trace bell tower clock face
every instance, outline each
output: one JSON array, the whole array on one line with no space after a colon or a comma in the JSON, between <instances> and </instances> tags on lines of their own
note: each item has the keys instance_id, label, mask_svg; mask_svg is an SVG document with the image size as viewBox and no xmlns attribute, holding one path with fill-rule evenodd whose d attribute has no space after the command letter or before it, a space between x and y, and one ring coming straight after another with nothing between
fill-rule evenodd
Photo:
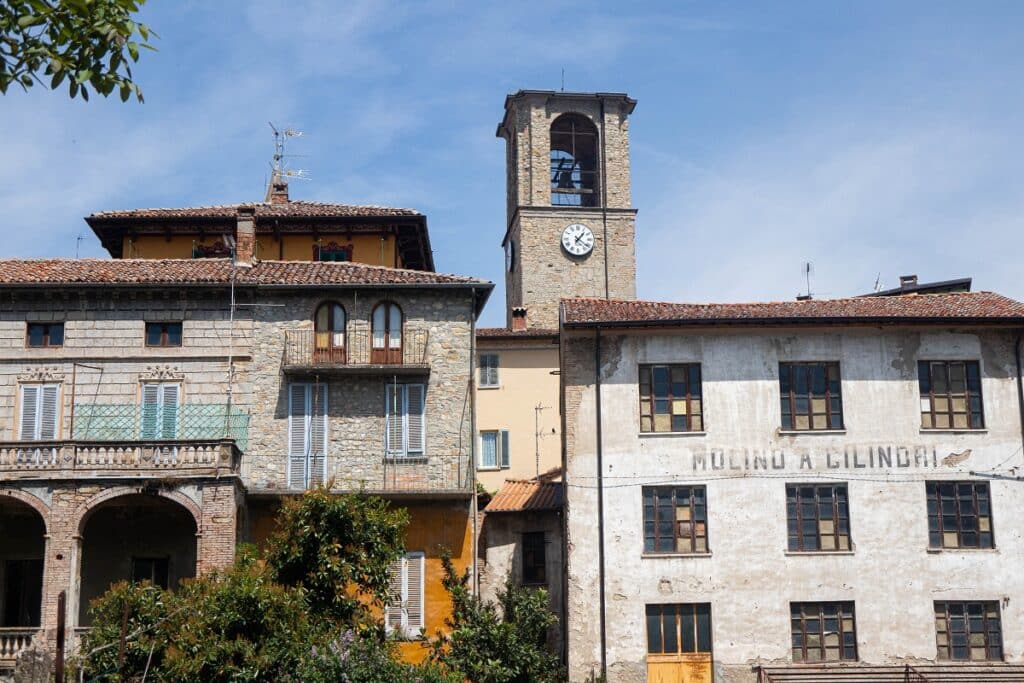
<instances>
[{"instance_id":1,"label":"bell tower clock face","mask_svg":"<svg viewBox=\"0 0 1024 683\"><path fill-rule=\"evenodd\" d=\"M561 244L566 252L574 256L584 256L588 254L592 251L594 244L594 236L590 228L580 223L574 223L567 226L563 231L561 237Z\"/></svg>"}]
</instances>

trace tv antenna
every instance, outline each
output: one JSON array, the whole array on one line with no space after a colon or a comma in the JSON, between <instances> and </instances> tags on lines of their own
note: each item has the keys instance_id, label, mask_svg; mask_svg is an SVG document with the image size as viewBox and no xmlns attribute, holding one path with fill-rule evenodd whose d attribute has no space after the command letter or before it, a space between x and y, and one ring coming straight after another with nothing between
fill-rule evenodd
<instances>
[{"instance_id":1,"label":"tv antenna","mask_svg":"<svg viewBox=\"0 0 1024 683\"><path fill-rule=\"evenodd\" d=\"M290 178L309 180L308 171L301 169L292 169L288 167L288 159L296 157L300 155L289 155L285 153L285 143L288 138L297 138L303 136L303 132L289 127L281 131L272 122L268 122L273 132L274 138L274 153L271 168L272 173L271 178L271 183L281 183Z\"/></svg>"},{"instance_id":2,"label":"tv antenna","mask_svg":"<svg viewBox=\"0 0 1024 683\"><path fill-rule=\"evenodd\" d=\"M802 273L805 279L806 287L806 293L800 296L801 299L809 299L813 298L813 293L811 287L811 277L814 273L814 264L810 261L805 261L802 266Z\"/></svg>"},{"instance_id":3,"label":"tv antenna","mask_svg":"<svg viewBox=\"0 0 1024 683\"><path fill-rule=\"evenodd\" d=\"M75 257L77 260L80 256L80 247L84 239L84 237L80 231L76 239L76 252Z\"/></svg>"},{"instance_id":4,"label":"tv antenna","mask_svg":"<svg viewBox=\"0 0 1024 683\"><path fill-rule=\"evenodd\" d=\"M882 291L883 287L880 278L880 272L876 275L876 279L872 290L876 293Z\"/></svg>"}]
</instances>

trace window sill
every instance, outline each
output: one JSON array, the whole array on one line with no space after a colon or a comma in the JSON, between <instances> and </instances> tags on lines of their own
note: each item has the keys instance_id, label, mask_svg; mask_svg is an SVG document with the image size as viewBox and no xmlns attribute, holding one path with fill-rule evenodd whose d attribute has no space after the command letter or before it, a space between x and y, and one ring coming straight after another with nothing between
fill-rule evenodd
<instances>
[{"instance_id":1,"label":"window sill","mask_svg":"<svg viewBox=\"0 0 1024 683\"><path fill-rule=\"evenodd\" d=\"M478 466L477 469L478 472L499 472L503 469L508 469L506 468L496 467Z\"/></svg>"},{"instance_id":2,"label":"window sill","mask_svg":"<svg viewBox=\"0 0 1024 683\"><path fill-rule=\"evenodd\" d=\"M428 455L401 456L387 455L383 458L385 462L397 464L420 464L428 462Z\"/></svg>"},{"instance_id":3,"label":"window sill","mask_svg":"<svg viewBox=\"0 0 1024 683\"><path fill-rule=\"evenodd\" d=\"M851 556L855 555L855 550L817 551L790 551L788 550L783 552L785 556Z\"/></svg>"},{"instance_id":4,"label":"window sill","mask_svg":"<svg viewBox=\"0 0 1024 683\"><path fill-rule=\"evenodd\" d=\"M995 547L991 548L935 548L929 547L925 549L927 553L937 555L947 553L998 553L999 549Z\"/></svg>"},{"instance_id":5,"label":"window sill","mask_svg":"<svg viewBox=\"0 0 1024 683\"><path fill-rule=\"evenodd\" d=\"M775 434L782 436L793 436L816 435L845 435L848 431L845 429L816 430L789 430L777 429Z\"/></svg>"},{"instance_id":6,"label":"window sill","mask_svg":"<svg viewBox=\"0 0 1024 683\"><path fill-rule=\"evenodd\" d=\"M500 384L498 385L484 385L478 384L476 389L483 390L496 390L502 388Z\"/></svg>"},{"instance_id":7,"label":"window sill","mask_svg":"<svg viewBox=\"0 0 1024 683\"><path fill-rule=\"evenodd\" d=\"M640 556L644 559L678 558L708 558L712 557L712 552L698 553L681 553L677 552L673 553L657 553L645 552Z\"/></svg>"},{"instance_id":8,"label":"window sill","mask_svg":"<svg viewBox=\"0 0 1024 683\"><path fill-rule=\"evenodd\" d=\"M988 432L988 428L920 428L919 432L922 434L929 434L933 433L938 434L963 433L968 434L984 434Z\"/></svg>"},{"instance_id":9,"label":"window sill","mask_svg":"<svg viewBox=\"0 0 1024 683\"><path fill-rule=\"evenodd\" d=\"M655 437L684 437L688 436L697 437L701 437L706 436L706 431L674 431L672 432L639 432L638 436L642 438Z\"/></svg>"}]
</instances>

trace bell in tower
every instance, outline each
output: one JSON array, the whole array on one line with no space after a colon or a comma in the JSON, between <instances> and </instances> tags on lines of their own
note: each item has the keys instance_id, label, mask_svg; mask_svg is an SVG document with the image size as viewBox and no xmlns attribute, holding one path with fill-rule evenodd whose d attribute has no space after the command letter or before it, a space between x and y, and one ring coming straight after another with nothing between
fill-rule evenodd
<instances>
[{"instance_id":1,"label":"bell in tower","mask_svg":"<svg viewBox=\"0 0 1024 683\"><path fill-rule=\"evenodd\" d=\"M635 211L630 202L628 119L637 102L622 93L573 93L550 91L522 90L506 98L504 117L496 132L507 144L507 229L502 243L506 254L506 306L511 326L511 310L526 310L529 328L558 329L559 299L573 297L635 299Z\"/></svg>"}]
</instances>

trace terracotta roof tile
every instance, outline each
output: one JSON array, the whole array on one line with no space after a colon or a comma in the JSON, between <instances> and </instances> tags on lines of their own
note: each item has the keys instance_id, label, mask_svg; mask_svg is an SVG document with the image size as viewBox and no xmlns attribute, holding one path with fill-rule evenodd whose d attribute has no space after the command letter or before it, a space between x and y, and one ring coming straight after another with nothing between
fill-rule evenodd
<instances>
[{"instance_id":1,"label":"terracotta roof tile","mask_svg":"<svg viewBox=\"0 0 1024 683\"><path fill-rule=\"evenodd\" d=\"M524 330L514 330L507 328L477 328L476 331L478 338L540 338L557 337L559 333L558 329L538 328L532 328Z\"/></svg>"},{"instance_id":2,"label":"terracotta roof tile","mask_svg":"<svg viewBox=\"0 0 1024 683\"><path fill-rule=\"evenodd\" d=\"M98 285L197 284L229 284L234 267L230 259L0 259L0 286L93 284ZM457 284L491 286L489 282L480 279L422 271L398 269L347 262L261 261L252 267L237 269L236 283L242 285L404 285Z\"/></svg>"},{"instance_id":3,"label":"terracotta roof tile","mask_svg":"<svg viewBox=\"0 0 1024 683\"><path fill-rule=\"evenodd\" d=\"M563 486L561 482L539 481L535 479L529 480L516 480L508 479L505 484L495 495L485 509L487 513L500 512L519 512L553 510L560 510L562 506L562 496Z\"/></svg>"},{"instance_id":4,"label":"terracotta roof tile","mask_svg":"<svg viewBox=\"0 0 1024 683\"><path fill-rule=\"evenodd\" d=\"M602 325L637 326L648 325L679 325L847 323L884 323L971 322L1024 324L1024 303L990 292L961 292L953 293L776 302L687 304L644 301L621 301L584 298L566 299L561 303L566 327L584 327Z\"/></svg>"},{"instance_id":5,"label":"terracotta roof tile","mask_svg":"<svg viewBox=\"0 0 1024 683\"><path fill-rule=\"evenodd\" d=\"M104 211L91 214L86 220L101 219L220 218L234 218L240 208L253 208L257 218L310 217L351 217L422 216L419 212L412 209L386 207L371 205L356 205L325 203L310 201L294 200L276 204L261 202L178 208L157 208Z\"/></svg>"}]
</instances>

